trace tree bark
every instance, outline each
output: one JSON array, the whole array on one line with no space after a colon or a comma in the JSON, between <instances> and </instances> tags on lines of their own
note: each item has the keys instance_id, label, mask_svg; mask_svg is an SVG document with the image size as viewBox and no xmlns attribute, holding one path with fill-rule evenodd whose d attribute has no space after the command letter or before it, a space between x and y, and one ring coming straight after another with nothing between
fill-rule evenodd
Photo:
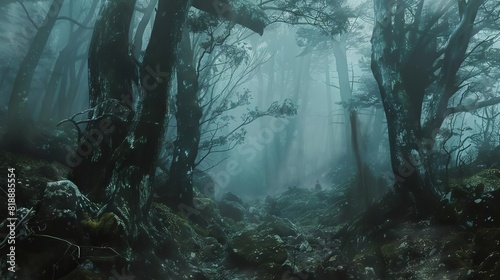
<instances>
[{"instance_id":1,"label":"tree bark","mask_svg":"<svg viewBox=\"0 0 500 280\"><path fill-rule=\"evenodd\" d=\"M202 111L198 99L198 79L193 58L193 51L191 45L189 33L186 28L182 34L180 53L177 68L177 92L176 103L177 137L174 143L173 158L170 169L169 179L167 183L167 191L171 193L168 197L168 201L171 208L176 209L181 205L193 206L193 185L192 181L195 162L198 152L200 137L200 120L202 115Z\"/></svg>"},{"instance_id":2,"label":"tree bark","mask_svg":"<svg viewBox=\"0 0 500 280\"><path fill-rule=\"evenodd\" d=\"M418 116L412 108L419 105L414 103L415 98L410 98L403 82L400 71L402 67L399 58L400 50L395 47L393 29L390 18L392 14L384 1L374 0L376 22L372 37L372 54L371 69L378 84L387 120L392 169L396 180L395 189L402 198L400 206L405 209L410 208L410 213L421 217L428 215L434 211L439 201L439 197L433 183L428 175L428 169L418 144L421 138L419 125L420 121Z\"/></svg>"},{"instance_id":3,"label":"tree bark","mask_svg":"<svg viewBox=\"0 0 500 280\"><path fill-rule=\"evenodd\" d=\"M90 46L88 63L89 71L89 99L90 107L95 109L89 113L90 121L87 126L85 136L74 151L72 151L75 161L71 167L75 167L70 178L76 183L83 192L89 193L92 198L98 201L104 201L105 197L104 191L110 180L112 168L112 154L124 139L129 129L129 123L132 118L132 81L137 81L136 68L129 55L129 28L136 0L118 0L104 2L96 22Z\"/></svg>"},{"instance_id":4,"label":"tree bark","mask_svg":"<svg viewBox=\"0 0 500 280\"><path fill-rule=\"evenodd\" d=\"M337 39L334 42L333 47L333 51L335 58L336 66L336 70L338 75L339 89L340 93L341 101L346 103L349 102L352 97L351 88L349 81L349 74L347 56L346 39L346 35L339 35ZM353 160L353 147L351 135L350 112L350 108L344 108L344 126L342 131L345 143L345 153L344 155L347 160Z\"/></svg>"},{"instance_id":5,"label":"tree bark","mask_svg":"<svg viewBox=\"0 0 500 280\"><path fill-rule=\"evenodd\" d=\"M146 49L145 56L140 71L140 75L143 88L143 99L137 113L134 117L130 131L113 156L114 168L106 192L109 196L109 200L102 212L112 211L125 221L125 225L131 238L135 239L138 233L139 225L144 223L147 219L152 199L152 180L155 172L160 144L164 135L168 96L167 92L171 83L171 74L176 62L176 49L180 41L183 27L191 1L179 0L168 1L164 0L159 0L158 8L150 40Z\"/></svg>"},{"instance_id":6,"label":"tree bark","mask_svg":"<svg viewBox=\"0 0 500 280\"><path fill-rule=\"evenodd\" d=\"M134 56L138 58L139 58L143 55L141 55L142 51L143 39L145 29L152 16L157 3L157 0L151 0L144 12L144 14L138 25L135 33L133 43L134 41Z\"/></svg>"}]
</instances>

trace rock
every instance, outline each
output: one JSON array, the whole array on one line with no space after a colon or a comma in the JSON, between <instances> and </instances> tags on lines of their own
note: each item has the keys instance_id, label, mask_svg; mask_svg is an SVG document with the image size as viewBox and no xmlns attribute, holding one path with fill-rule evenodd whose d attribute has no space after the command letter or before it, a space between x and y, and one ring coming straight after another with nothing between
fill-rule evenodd
<instances>
[{"instance_id":1,"label":"rock","mask_svg":"<svg viewBox=\"0 0 500 280\"><path fill-rule=\"evenodd\" d=\"M222 245L218 243L216 239L212 237L209 237L204 239L202 244L201 245L201 249L199 254L200 256L199 257L204 261L209 262L213 262L217 260L223 253L223 249Z\"/></svg>"},{"instance_id":2,"label":"rock","mask_svg":"<svg viewBox=\"0 0 500 280\"><path fill-rule=\"evenodd\" d=\"M287 259L287 253L285 249L283 241L277 236L272 236L263 234L257 231L247 231L235 237L228 242L228 249L230 261L236 266L240 268L250 268L259 270L262 272L274 272L279 273L282 265Z\"/></svg>"},{"instance_id":3,"label":"rock","mask_svg":"<svg viewBox=\"0 0 500 280\"><path fill-rule=\"evenodd\" d=\"M482 185L483 187L483 191L491 191L499 189L500 183L500 169L484 169L468 178L464 179L462 183L473 186L477 186Z\"/></svg>"},{"instance_id":4,"label":"rock","mask_svg":"<svg viewBox=\"0 0 500 280\"><path fill-rule=\"evenodd\" d=\"M288 219L284 219L273 216L268 216L264 222L257 227L257 231L265 232L270 235L277 235L283 238L290 236L297 236L297 232L295 226Z\"/></svg>"},{"instance_id":5,"label":"rock","mask_svg":"<svg viewBox=\"0 0 500 280\"><path fill-rule=\"evenodd\" d=\"M230 192L225 192L227 193L224 193L221 199L223 201L230 201L243 205L243 201L237 196Z\"/></svg>"},{"instance_id":6,"label":"rock","mask_svg":"<svg viewBox=\"0 0 500 280\"><path fill-rule=\"evenodd\" d=\"M204 172L200 170L196 170L193 174L193 186L202 194L208 197L213 198L215 197L215 183L211 177L211 176Z\"/></svg>"},{"instance_id":7,"label":"rock","mask_svg":"<svg viewBox=\"0 0 500 280\"><path fill-rule=\"evenodd\" d=\"M405 268L410 260L414 261L421 258L425 257L415 248L413 241L403 239L394 241L381 246L380 250L384 260L389 268L393 269L393 271L397 271L401 269Z\"/></svg>"},{"instance_id":8,"label":"rock","mask_svg":"<svg viewBox=\"0 0 500 280\"><path fill-rule=\"evenodd\" d=\"M44 232L46 234L53 234L57 236L74 235L78 236L79 226L79 221L84 218L84 213L94 213L98 211L97 206L82 194L80 192L77 186L68 180L61 180L63 181L52 182L48 183L42 198L41 205L36 217L37 220L44 222L47 226Z\"/></svg>"},{"instance_id":9,"label":"rock","mask_svg":"<svg viewBox=\"0 0 500 280\"><path fill-rule=\"evenodd\" d=\"M220 215L224 217L229 218L237 222L242 221L245 215L246 210L243 205L243 203L238 197L231 193L225 193L222 198L222 200L218 203L218 207L220 212Z\"/></svg>"}]
</instances>

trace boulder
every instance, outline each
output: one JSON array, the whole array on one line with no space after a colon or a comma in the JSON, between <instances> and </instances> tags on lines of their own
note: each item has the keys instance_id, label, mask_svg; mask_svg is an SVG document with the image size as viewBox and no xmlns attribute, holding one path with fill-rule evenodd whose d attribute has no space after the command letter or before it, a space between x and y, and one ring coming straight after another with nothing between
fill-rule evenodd
<instances>
[{"instance_id":1,"label":"boulder","mask_svg":"<svg viewBox=\"0 0 500 280\"><path fill-rule=\"evenodd\" d=\"M218 204L219 211L221 216L232 219L236 222L242 221L245 215L246 210L243 205L243 201L233 194L228 192L223 195L221 200Z\"/></svg>"},{"instance_id":2,"label":"boulder","mask_svg":"<svg viewBox=\"0 0 500 280\"><path fill-rule=\"evenodd\" d=\"M86 213L87 214L97 213L98 207L82 194L74 183L68 180L62 180L60 181L47 183L36 219L46 224L45 234L53 234L57 236L65 235L78 236L78 232L80 229L80 225L79 221L83 219Z\"/></svg>"},{"instance_id":3,"label":"boulder","mask_svg":"<svg viewBox=\"0 0 500 280\"><path fill-rule=\"evenodd\" d=\"M287 260L287 253L284 246L284 243L278 235L267 235L257 231L247 231L235 237L228 242L228 251L231 263L240 268L249 268L259 270L267 273L271 271L278 273L281 271L282 264Z\"/></svg>"}]
</instances>

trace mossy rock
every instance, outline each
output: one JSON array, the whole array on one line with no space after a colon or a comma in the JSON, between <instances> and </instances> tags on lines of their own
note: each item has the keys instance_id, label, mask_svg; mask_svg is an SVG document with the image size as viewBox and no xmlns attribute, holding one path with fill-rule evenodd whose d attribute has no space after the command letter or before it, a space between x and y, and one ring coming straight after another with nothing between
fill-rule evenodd
<instances>
[{"instance_id":1,"label":"mossy rock","mask_svg":"<svg viewBox=\"0 0 500 280\"><path fill-rule=\"evenodd\" d=\"M226 201L224 200L219 202L218 206L221 216L231 219L236 222L238 222L242 221L245 215L246 210L245 209L242 205L236 202L232 201Z\"/></svg>"},{"instance_id":2,"label":"mossy rock","mask_svg":"<svg viewBox=\"0 0 500 280\"><path fill-rule=\"evenodd\" d=\"M485 169L476 174L471 176L466 179L462 180L453 180L451 184L455 184L459 183L472 186L477 186L481 184L484 185L484 191L486 192L495 190L500 189L500 169Z\"/></svg>"},{"instance_id":3,"label":"mossy rock","mask_svg":"<svg viewBox=\"0 0 500 280\"><path fill-rule=\"evenodd\" d=\"M65 174L55 166L48 162L28 155L13 153L2 150L0 150L0 168L7 171L7 168L15 168L16 179L18 180L16 187L16 200L19 202L18 207L22 206L28 208L32 207L37 208L41 200L47 184L49 182L60 180ZM0 179L6 182L7 180L5 172L0 175ZM0 218L7 218L3 217L3 213L1 213Z\"/></svg>"},{"instance_id":4,"label":"mossy rock","mask_svg":"<svg viewBox=\"0 0 500 280\"><path fill-rule=\"evenodd\" d=\"M163 204L159 203L153 203L152 212L153 214L161 225L164 230L168 231L169 238L177 244L181 254L186 254L190 253L194 250L198 250L200 247L195 239L198 237L194 229L194 227L190 222L188 218L182 214L173 212L170 208Z\"/></svg>"},{"instance_id":5,"label":"mossy rock","mask_svg":"<svg viewBox=\"0 0 500 280\"><path fill-rule=\"evenodd\" d=\"M257 227L257 231L264 232L272 236L277 235L281 237L297 236L297 232L295 226L287 219L283 219L273 216L267 216L264 222Z\"/></svg>"},{"instance_id":6,"label":"mossy rock","mask_svg":"<svg viewBox=\"0 0 500 280\"><path fill-rule=\"evenodd\" d=\"M252 268L260 270L278 270L288 257L282 240L277 236L272 236L263 234L256 231L249 231L243 233L229 241L228 244L229 257L231 262L238 267L243 268Z\"/></svg>"}]
</instances>

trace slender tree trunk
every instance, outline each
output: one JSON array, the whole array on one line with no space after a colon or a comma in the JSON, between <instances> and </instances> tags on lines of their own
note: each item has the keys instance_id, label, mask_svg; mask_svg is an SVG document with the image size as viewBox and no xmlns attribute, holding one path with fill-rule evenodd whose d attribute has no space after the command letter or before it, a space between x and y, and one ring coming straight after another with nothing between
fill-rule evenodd
<instances>
[{"instance_id":1,"label":"slender tree trunk","mask_svg":"<svg viewBox=\"0 0 500 280\"><path fill-rule=\"evenodd\" d=\"M333 146L335 146L334 139L334 135L333 105L330 74L329 59L328 54L326 58L325 69L325 80L326 86L325 90L326 96L326 107L328 118L327 117L326 144L325 151L328 157L331 157L333 154Z\"/></svg>"},{"instance_id":2,"label":"slender tree trunk","mask_svg":"<svg viewBox=\"0 0 500 280\"><path fill-rule=\"evenodd\" d=\"M182 36L179 60L177 67L177 96L176 100L177 138L174 143L173 158L170 170L169 178L166 188L171 194L168 198L169 205L174 209L178 209L180 205L193 206L193 185L192 181L195 162L198 152L200 137L200 121L202 114L198 99L198 79L193 58L193 51L191 46L189 32L185 29Z\"/></svg>"},{"instance_id":3,"label":"slender tree trunk","mask_svg":"<svg viewBox=\"0 0 500 280\"><path fill-rule=\"evenodd\" d=\"M333 51L335 58L338 77L340 96L342 102L348 102L352 97L351 88L349 80L349 74L347 56L346 39L346 35L340 35L337 41L334 41L333 47ZM352 144L351 134L350 113L348 108L344 108L344 126L342 132L345 143L345 154L346 159L351 160L353 155L352 153L353 149Z\"/></svg>"},{"instance_id":4,"label":"slender tree trunk","mask_svg":"<svg viewBox=\"0 0 500 280\"><path fill-rule=\"evenodd\" d=\"M57 119L53 112L57 98L57 94L56 93L63 73L62 69L64 64L70 63L74 60L70 58L78 55L77 51L79 46L87 37L87 32L90 30L79 27L76 30L70 29L68 40L65 47L60 51L53 68L49 80L44 97L43 96L39 118L42 121L46 121L52 118ZM93 18L99 0L94 0L92 3L86 16L81 23L84 25L88 25ZM70 93L75 95L75 92Z\"/></svg>"},{"instance_id":5,"label":"slender tree trunk","mask_svg":"<svg viewBox=\"0 0 500 280\"><path fill-rule=\"evenodd\" d=\"M144 12L144 14L138 25L135 33L133 43L134 41L134 56L138 58L142 57L142 52L143 40L144 32L150 20L151 19L157 3L157 0L151 0Z\"/></svg>"},{"instance_id":6,"label":"slender tree trunk","mask_svg":"<svg viewBox=\"0 0 500 280\"><path fill-rule=\"evenodd\" d=\"M29 146L29 140L26 135L30 133L34 128L30 125L31 121L28 113L27 106L28 98L35 70L54 26L61 7L65 0L54 0L44 21L38 29L25 57L21 64L15 79L9 103L8 114L8 135L16 142L16 146Z\"/></svg>"}]
</instances>

